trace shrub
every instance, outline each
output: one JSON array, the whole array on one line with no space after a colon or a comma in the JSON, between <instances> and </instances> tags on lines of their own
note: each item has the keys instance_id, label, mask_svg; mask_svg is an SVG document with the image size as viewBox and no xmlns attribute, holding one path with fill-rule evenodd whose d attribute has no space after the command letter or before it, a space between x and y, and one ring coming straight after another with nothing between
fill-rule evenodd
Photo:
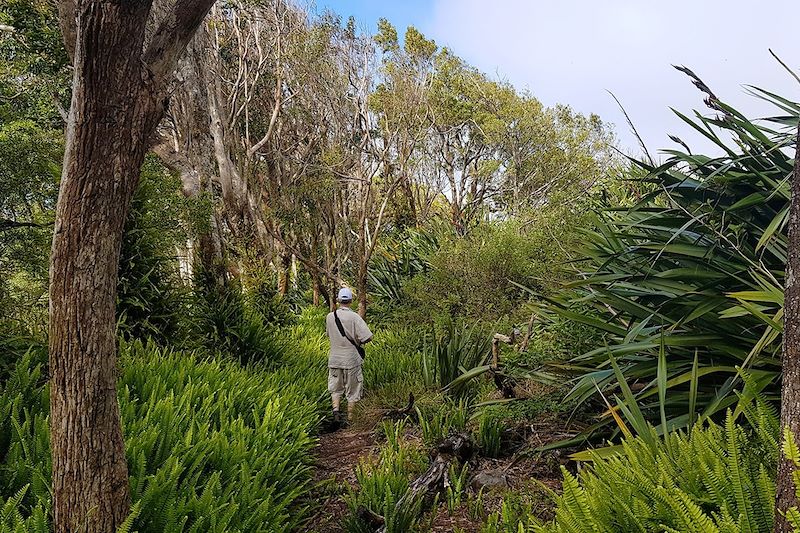
<instances>
[{"instance_id":1,"label":"shrub","mask_svg":"<svg viewBox=\"0 0 800 533\"><path fill-rule=\"evenodd\" d=\"M242 364L255 363L275 363L282 358L283 347L274 330L265 324L263 316L249 305L245 294L237 283L232 282L225 288L197 288L193 308L193 325L195 329L194 340L208 351L230 355Z\"/></svg>"},{"instance_id":2,"label":"shrub","mask_svg":"<svg viewBox=\"0 0 800 533\"><path fill-rule=\"evenodd\" d=\"M181 220L185 217L184 199L180 194L180 181L159 164L153 157L148 157L145 161L127 220L121 250L117 290L117 311L119 332L128 339L141 338L151 338L163 345L180 344L186 333L186 311L188 291L180 277L175 256L177 247L185 245L186 233Z\"/></svg>"},{"instance_id":3,"label":"shrub","mask_svg":"<svg viewBox=\"0 0 800 533\"><path fill-rule=\"evenodd\" d=\"M529 296L518 284L536 287L539 292L549 292L563 276L566 249L553 234L561 232L563 222L541 221L551 227L540 226L535 218L527 226L518 221L486 222L462 238L452 237L442 242L440 247L430 258L429 272L415 276L406 289L420 318L464 317L474 319L493 320L508 316L514 316Z\"/></svg>"},{"instance_id":4,"label":"shrub","mask_svg":"<svg viewBox=\"0 0 800 533\"><path fill-rule=\"evenodd\" d=\"M405 300L405 285L415 276L427 272L430 268L429 257L433 255L439 243L441 232L434 227L423 230L415 229L407 229L403 232L390 238L383 238L379 247L371 258L369 272L370 292L385 309L402 305Z\"/></svg>"},{"instance_id":5,"label":"shrub","mask_svg":"<svg viewBox=\"0 0 800 533\"><path fill-rule=\"evenodd\" d=\"M409 328L396 327L379 329L373 341L366 346L367 354L364 364L365 377L368 383L375 385L381 384L421 382L420 363L418 352L419 342L418 333Z\"/></svg>"},{"instance_id":6,"label":"shrub","mask_svg":"<svg viewBox=\"0 0 800 533\"><path fill-rule=\"evenodd\" d=\"M317 421L313 404L303 395L291 396L283 392L281 384L256 372L249 372L227 363L211 361L199 362L178 354L162 354L134 344L132 356L123 361L121 400L131 474L132 499L142 501L137 527L151 531L169 530L184 519L195 528L219 531L235 529L287 529L301 520L292 505L306 492L310 469L308 452L314 443L311 433Z\"/></svg>"},{"instance_id":7,"label":"shrub","mask_svg":"<svg viewBox=\"0 0 800 533\"><path fill-rule=\"evenodd\" d=\"M11 370L7 380L0 389L0 531L39 531L41 516L48 517L50 508L50 488L51 465L48 418L49 398L41 363L37 361L36 353L32 351L22 356Z\"/></svg>"},{"instance_id":8,"label":"shrub","mask_svg":"<svg viewBox=\"0 0 800 533\"><path fill-rule=\"evenodd\" d=\"M29 120L12 120L0 120L0 319L12 319L21 323L38 334L46 330L49 253L52 240L52 221L57 197L63 148L61 131L45 129ZM15 97L13 105L19 105L19 99ZM3 83L0 79L0 92Z\"/></svg>"},{"instance_id":9,"label":"shrub","mask_svg":"<svg viewBox=\"0 0 800 533\"><path fill-rule=\"evenodd\" d=\"M24 356L30 352L35 362L46 366L48 357L47 343L44 339L33 335L25 329L20 327L14 322L0 319L0 389L13 370L18 361Z\"/></svg>"},{"instance_id":10,"label":"shrub","mask_svg":"<svg viewBox=\"0 0 800 533\"><path fill-rule=\"evenodd\" d=\"M263 322L272 326L286 326L295 322L296 318L290 298L296 295L294 290L284 298L279 294L277 288L277 275L260 268L253 276L249 276L247 280L247 293L252 309L261 315Z\"/></svg>"}]
</instances>

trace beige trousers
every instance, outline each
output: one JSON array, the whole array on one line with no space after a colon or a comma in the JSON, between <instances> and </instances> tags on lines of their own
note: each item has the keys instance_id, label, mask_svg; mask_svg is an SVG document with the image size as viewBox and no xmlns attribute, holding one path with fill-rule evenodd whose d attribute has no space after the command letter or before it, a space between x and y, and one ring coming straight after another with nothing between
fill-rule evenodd
<instances>
[{"instance_id":1,"label":"beige trousers","mask_svg":"<svg viewBox=\"0 0 800 533\"><path fill-rule=\"evenodd\" d=\"M339 400L344 396L349 403L354 403L360 400L363 394L363 377L362 368L360 365L354 368L350 369L329 368L328 383L328 390L331 395L335 405L338 405Z\"/></svg>"}]
</instances>

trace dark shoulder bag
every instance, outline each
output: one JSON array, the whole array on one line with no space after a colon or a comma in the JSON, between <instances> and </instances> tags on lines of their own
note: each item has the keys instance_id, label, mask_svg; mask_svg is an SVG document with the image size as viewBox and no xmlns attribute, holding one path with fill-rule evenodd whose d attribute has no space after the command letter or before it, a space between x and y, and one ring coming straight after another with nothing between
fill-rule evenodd
<instances>
[{"instance_id":1,"label":"dark shoulder bag","mask_svg":"<svg viewBox=\"0 0 800 533\"><path fill-rule=\"evenodd\" d=\"M356 349L358 353L362 360L365 358L365 350L363 346L362 346L349 336L345 331L342 323L340 320L336 311L334 311L334 317L337 328L342 336L346 338Z\"/></svg>"}]
</instances>

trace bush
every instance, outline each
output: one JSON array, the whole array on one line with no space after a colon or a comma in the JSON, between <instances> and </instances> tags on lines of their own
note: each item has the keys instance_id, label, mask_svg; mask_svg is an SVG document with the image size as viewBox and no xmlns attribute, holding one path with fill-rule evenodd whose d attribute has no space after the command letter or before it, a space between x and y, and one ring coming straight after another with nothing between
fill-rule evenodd
<instances>
[{"instance_id":1,"label":"bush","mask_svg":"<svg viewBox=\"0 0 800 533\"><path fill-rule=\"evenodd\" d=\"M243 364L254 363L262 363L273 364L280 361L284 349L274 329L268 326L260 312L252 308L238 283L231 282L228 286L221 288L198 286L195 292L195 300L192 310L192 315L195 342L199 342L202 347L211 352L229 355Z\"/></svg>"},{"instance_id":2,"label":"bush","mask_svg":"<svg viewBox=\"0 0 800 533\"><path fill-rule=\"evenodd\" d=\"M30 352L20 359L11 371L7 380L0 389L0 510L0 531L39 531L41 516L49 517L50 501L51 458L50 454L48 414L49 408L49 397L41 364L36 361L36 353Z\"/></svg>"},{"instance_id":3,"label":"bush","mask_svg":"<svg viewBox=\"0 0 800 533\"><path fill-rule=\"evenodd\" d=\"M416 407L422 438L425 445L431 447L436 446L453 431L461 431L466 427L469 416L469 405L467 400L463 398L456 402L451 399L446 399L437 404L428 406Z\"/></svg>"},{"instance_id":4,"label":"bush","mask_svg":"<svg viewBox=\"0 0 800 533\"><path fill-rule=\"evenodd\" d=\"M378 304L385 310L404 305L405 297L404 287L413 277L426 272L430 269L429 259L435 252L439 244L441 231L434 227L423 230L415 229L407 229L399 234L385 237L380 241L380 245L372 257L370 262L369 275L370 292L376 299Z\"/></svg>"},{"instance_id":5,"label":"bush","mask_svg":"<svg viewBox=\"0 0 800 533\"><path fill-rule=\"evenodd\" d=\"M278 293L277 284L277 274L266 268L257 267L252 275L247 276L244 280L246 290L251 308L261 315L263 322L272 326L285 326L294 323L296 319L295 309L299 310L300 306L298 291L292 290L284 297Z\"/></svg>"},{"instance_id":6,"label":"bush","mask_svg":"<svg viewBox=\"0 0 800 533\"><path fill-rule=\"evenodd\" d=\"M417 276L407 285L407 291L415 309L410 312L428 320L431 315L441 320L446 317L465 317L473 319L494 320L502 317L515 316L521 304L528 300L529 294L517 285L536 287L537 291L545 293L552 291L558 281L563 278L563 265L567 257L563 243L558 242L564 221L556 223L539 215L527 224L518 221L486 222L462 238L453 237L442 241L438 250L429 257L429 272Z\"/></svg>"},{"instance_id":7,"label":"bush","mask_svg":"<svg viewBox=\"0 0 800 533\"><path fill-rule=\"evenodd\" d=\"M60 131L45 129L28 120L0 120L0 319L14 319L39 334L46 329L49 255L52 238L52 224L57 196L63 147Z\"/></svg>"},{"instance_id":8,"label":"bush","mask_svg":"<svg viewBox=\"0 0 800 533\"><path fill-rule=\"evenodd\" d=\"M180 180L172 175L152 157L148 157L143 165L139 184L134 196L126 224L121 250L117 292L117 311L119 332L127 339L151 338L163 345L180 344L185 337L187 325L185 319L189 293L180 277L175 255L178 246L185 246L187 233L181 220L185 218L184 198L180 195Z\"/></svg>"}]
</instances>

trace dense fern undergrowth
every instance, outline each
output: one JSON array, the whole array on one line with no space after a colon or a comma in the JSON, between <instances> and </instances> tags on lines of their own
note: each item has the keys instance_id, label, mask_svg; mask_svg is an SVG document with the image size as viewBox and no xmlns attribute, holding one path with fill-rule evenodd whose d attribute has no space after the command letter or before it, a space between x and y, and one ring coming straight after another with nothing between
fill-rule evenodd
<instances>
[{"instance_id":1,"label":"dense fern undergrowth","mask_svg":"<svg viewBox=\"0 0 800 533\"><path fill-rule=\"evenodd\" d=\"M300 528L314 507L308 500L311 487L311 463L319 425L327 409L326 388L326 344L322 322L325 312L309 309L294 325L281 329L282 362L279 366L244 365L231 358L214 357L201 350L181 352L138 341L121 341L119 395L129 467L133 512L128 523L132 531L172 532L183 531L290 531ZM0 404L0 531L48 531L50 460L48 428L49 401L42 350L31 350L14 365L2 384ZM369 381L385 385L409 379L413 358L398 346L406 337L393 332L377 334L375 355L364 368Z\"/></svg>"},{"instance_id":2,"label":"dense fern undergrowth","mask_svg":"<svg viewBox=\"0 0 800 533\"><path fill-rule=\"evenodd\" d=\"M779 425L776 413L763 403L744 409L748 419L744 425L737 425L730 411L723 426L712 423L696 427L690 432L675 432L662 439L656 438L653 430L653 439L635 438L624 441L618 455L591 454L591 463L576 476L564 470L563 494L554 497L557 504L556 519L545 526L531 519L527 525L531 530L546 533L562 533L584 531L752 532L772 531L775 494L774 478L780 451Z\"/></svg>"},{"instance_id":3,"label":"dense fern undergrowth","mask_svg":"<svg viewBox=\"0 0 800 533\"><path fill-rule=\"evenodd\" d=\"M238 361L198 350L181 352L138 341L121 341L119 393L129 466L133 511L126 526L132 531L293 531L305 529L314 510L312 472L313 449L326 409L323 310L306 309L294 325L282 328L282 365L243 365ZM768 404L750 399L720 425L707 420L690 431L628 438L619 447L581 454L588 462L575 474L563 468L563 492L552 494L556 512L553 522L544 522L530 506L502 503L500 510L484 517L483 532L683 531L722 532L769 531L772 527L776 465L781 451L777 416ZM389 532L426 531L436 515L424 514L419 499L398 505L413 478L425 469L429 460L427 449L452 430L463 430L470 425L470 397L425 400L425 394L436 394L423 381L419 355L424 352L412 333L400 328L379 330L365 368L367 381L376 385L369 401L393 405L410 390L423 396L417 411L421 440L408 438L407 421L378 424L386 443L377 456L361 460L355 468L359 486L344 496L351 513L345 525L349 531L370 531L356 516L361 507L386 517ZM0 400L0 531L49 531L49 493L48 390L45 380L42 350L31 350L18 361L5 379ZM441 509L480 508L482 494L468 489L469 466L451 470ZM484 417L474 425L482 452L491 455L491 419Z\"/></svg>"},{"instance_id":4,"label":"dense fern undergrowth","mask_svg":"<svg viewBox=\"0 0 800 533\"><path fill-rule=\"evenodd\" d=\"M367 393L351 422L377 445L348 465L355 481L315 482L316 447L328 418L326 309L310 305L325 299L320 282L354 281L362 266L349 257L319 280L320 269L294 265L282 247L268 251L288 263L264 264L264 250L251 251L246 235L230 235L222 281L187 268L173 255L206 231L216 209L214 194L189 201L180 194L181 180L149 156L125 227L117 293L119 352L118 394L128 463L132 512L121 530L144 533L328 531L317 521L326 495L340 497L345 516L335 517L347 532L374 533L377 514L388 533L442 531L441 514L482 533L768 532L773 528L776 468L782 453L800 467L798 446L780 433L775 407L780 388L789 183L800 104L755 88L752 93L779 109L779 116L755 122L717 98L691 71L683 69L704 90L716 117L678 115L716 146L711 155L671 149L663 161L598 164L604 175L588 186L579 171L567 188L515 207L499 197L476 211L469 224L450 220L446 194L430 197L430 212L409 224L396 198L385 197L387 223L374 235L374 254L365 261L368 322L376 333L363 367ZM54 131L18 117L0 130L0 215L23 213L31 220L12 231L0 231L0 532L50 532L51 474L47 372L47 287L52 218L63 151L60 120L53 109ZM428 469L441 441L455 432L472 439L476 454L467 464L452 464L433 502L409 496L414 479ZM515 486L472 488L477 469L513 469L518 460L529 469L522 475L538 492ZM303 213L329 199L314 172L307 177L323 196L299 194ZM316 219L299 223L292 209L269 214L306 232ZM360 248L345 227L340 250L346 256ZM552 459L550 484L539 483L535 470ZM548 456L553 448L581 445L577 453ZM562 154L577 169L586 164L569 151ZM800 512L794 509L788 519L800 529ZM498 161L481 170L493 174L503 166ZM497 332L510 344L492 346ZM427 194L425 184L407 192Z\"/></svg>"}]
</instances>

